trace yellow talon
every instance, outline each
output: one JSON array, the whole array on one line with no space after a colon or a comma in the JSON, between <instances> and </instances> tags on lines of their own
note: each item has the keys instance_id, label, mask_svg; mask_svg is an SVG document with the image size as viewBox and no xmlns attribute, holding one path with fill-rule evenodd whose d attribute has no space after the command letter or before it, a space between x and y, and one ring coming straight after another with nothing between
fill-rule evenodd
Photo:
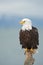
<instances>
[{"instance_id":1,"label":"yellow talon","mask_svg":"<svg viewBox=\"0 0 43 65\"><path fill-rule=\"evenodd\" d=\"M24 50L27 51L29 49L25 48Z\"/></svg>"},{"instance_id":2,"label":"yellow talon","mask_svg":"<svg viewBox=\"0 0 43 65\"><path fill-rule=\"evenodd\" d=\"M31 47L30 51L33 52L33 49Z\"/></svg>"}]
</instances>

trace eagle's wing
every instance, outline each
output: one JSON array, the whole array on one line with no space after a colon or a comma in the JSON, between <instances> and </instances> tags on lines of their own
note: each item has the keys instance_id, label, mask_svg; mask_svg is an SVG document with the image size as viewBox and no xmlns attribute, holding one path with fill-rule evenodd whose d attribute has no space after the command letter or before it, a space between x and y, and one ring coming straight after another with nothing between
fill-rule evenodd
<instances>
[{"instance_id":1,"label":"eagle's wing","mask_svg":"<svg viewBox=\"0 0 43 65\"><path fill-rule=\"evenodd\" d=\"M33 27L31 28L33 29L29 31L27 30L24 31L20 30L19 39L20 39L20 43L22 46L22 48L26 48L31 49L31 48L35 49L39 48L36 46L39 45L39 37L37 28Z\"/></svg>"}]
</instances>

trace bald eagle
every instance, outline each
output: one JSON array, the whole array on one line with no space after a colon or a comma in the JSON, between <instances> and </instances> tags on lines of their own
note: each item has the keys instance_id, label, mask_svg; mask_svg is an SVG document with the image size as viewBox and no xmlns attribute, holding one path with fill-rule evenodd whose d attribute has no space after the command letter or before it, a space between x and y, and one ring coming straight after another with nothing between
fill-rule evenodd
<instances>
[{"instance_id":1,"label":"bald eagle","mask_svg":"<svg viewBox=\"0 0 43 65\"><path fill-rule=\"evenodd\" d=\"M24 20L23 18L20 22L20 24L22 24L23 25L21 29L20 28L19 37L20 43L22 46L22 48L29 49L37 49L39 44L39 38L38 29L36 27L32 26L32 23L30 19L26 18Z\"/></svg>"}]
</instances>

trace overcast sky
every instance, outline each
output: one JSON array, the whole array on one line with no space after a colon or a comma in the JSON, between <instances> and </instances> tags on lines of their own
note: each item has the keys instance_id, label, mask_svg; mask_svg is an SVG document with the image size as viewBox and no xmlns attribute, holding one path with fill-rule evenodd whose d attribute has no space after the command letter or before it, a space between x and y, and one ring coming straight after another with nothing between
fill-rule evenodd
<instances>
[{"instance_id":1,"label":"overcast sky","mask_svg":"<svg viewBox=\"0 0 43 65\"><path fill-rule=\"evenodd\" d=\"M43 18L43 0L0 0L0 15L6 14L9 15L16 15L25 16L23 15L27 16L26 15L38 17L41 18L39 17Z\"/></svg>"}]
</instances>

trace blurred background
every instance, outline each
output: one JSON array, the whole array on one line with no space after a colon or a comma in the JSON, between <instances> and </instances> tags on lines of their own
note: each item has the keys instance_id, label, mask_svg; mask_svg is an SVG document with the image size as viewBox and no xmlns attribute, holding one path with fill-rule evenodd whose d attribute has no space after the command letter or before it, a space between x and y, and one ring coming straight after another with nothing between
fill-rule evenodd
<instances>
[{"instance_id":1,"label":"blurred background","mask_svg":"<svg viewBox=\"0 0 43 65\"><path fill-rule=\"evenodd\" d=\"M35 61L34 65L43 65L43 0L0 0L0 65L24 65L25 55L24 56L24 51L21 47L19 40L19 30L21 29L21 25L19 24L20 20L22 20L24 18L30 18L32 21L33 26L37 27L39 32L39 43L40 45L39 46L38 53L34 55L35 59Z\"/></svg>"}]
</instances>

